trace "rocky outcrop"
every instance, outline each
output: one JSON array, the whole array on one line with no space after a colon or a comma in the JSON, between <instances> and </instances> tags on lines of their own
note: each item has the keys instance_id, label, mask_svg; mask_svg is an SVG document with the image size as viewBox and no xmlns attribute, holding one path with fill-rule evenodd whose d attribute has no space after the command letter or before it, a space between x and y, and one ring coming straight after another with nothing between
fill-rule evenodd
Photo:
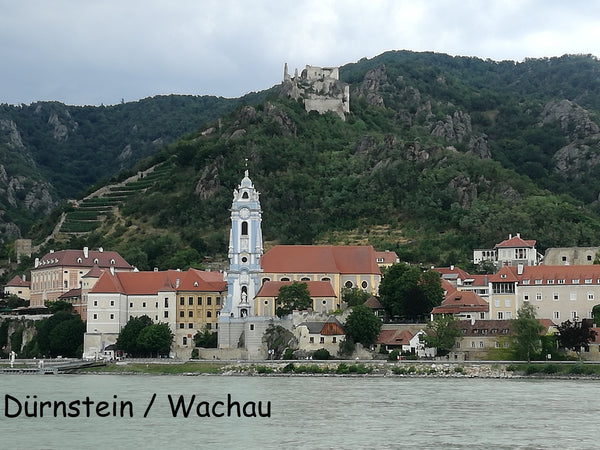
<instances>
[{"instance_id":1,"label":"rocky outcrop","mask_svg":"<svg viewBox=\"0 0 600 450\"><path fill-rule=\"evenodd\" d=\"M6 135L6 140L2 139L2 141L5 141L9 148L20 149L24 148L20 133L15 122L11 120L5 119L0 119L0 132L2 132L0 135Z\"/></svg>"},{"instance_id":2,"label":"rocky outcrop","mask_svg":"<svg viewBox=\"0 0 600 450\"><path fill-rule=\"evenodd\" d=\"M297 128L295 123L287 114L282 108L275 106L269 102L266 102L263 111L264 117L273 121L279 125L282 135L287 136L297 136Z\"/></svg>"},{"instance_id":3,"label":"rocky outcrop","mask_svg":"<svg viewBox=\"0 0 600 450\"><path fill-rule=\"evenodd\" d=\"M435 125L431 132L432 135L439 137L449 142L455 141L462 142L464 138L472 133L471 118L469 114L463 111L457 110L451 115L446 116L444 121L438 121Z\"/></svg>"},{"instance_id":4,"label":"rocky outcrop","mask_svg":"<svg viewBox=\"0 0 600 450\"><path fill-rule=\"evenodd\" d=\"M47 123L53 127L53 137L58 141L65 141L68 137L68 129L66 125L61 122L57 114L53 112L50 116Z\"/></svg>"},{"instance_id":5,"label":"rocky outcrop","mask_svg":"<svg viewBox=\"0 0 600 450\"><path fill-rule=\"evenodd\" d=\"M223 165L224 161L223 156L219 156L210 166L206 166L195 188L195 193L200 199L205 200L213 197L220 186L220 180L218 174L218 169Z\"/></svg>"},{"instance_id":6,"label":"rocky outcrop","mask_svg":"<svg viewBox=\"0 0 600 450\"><path fill-rule=\"evenodd\" d=\"M540 116L540 125L557 122L560 124L562 130L569 135L572 139L588 137L600 133L600 127L592 120L588 111L575 103L568 100L552 101L546 104Z\"/></svg>"},{"instance_id":7,"label":"rocky outcrop","mask_svg":"<svg viewBox=\"0 0 600 450\"><path fill-rule=\"evenodd\" d=\"M491 159L492 155L488 145L488 136L484 134L478 137L472 136L470 140L467 148L469 153L481 159Z\"/></svg>"}]
</instances>

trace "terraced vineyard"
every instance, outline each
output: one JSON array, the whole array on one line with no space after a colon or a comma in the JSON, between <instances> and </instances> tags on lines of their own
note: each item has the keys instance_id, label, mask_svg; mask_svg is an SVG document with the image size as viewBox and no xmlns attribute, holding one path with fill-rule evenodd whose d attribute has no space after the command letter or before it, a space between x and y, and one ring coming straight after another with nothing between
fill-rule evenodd
<instances>
[{"instance_id":1,"label":"terraced vineyard","mask_svg":"<svg viewBox=\"0 0 600 450\"><path fill-rule=\"evenodd\" d=\"M145 175L136 177L134 180L122 184L110 186L99 193L95 193L81 201L65 214L65 218L60 229L60 233L69 234L75 234L79 235L91 232L100 227L107 216L113 209L117 208L128 198L143 192L155 183L168 177L171 169L168 165L161 165Z\"/></svg>"}]
</instances>

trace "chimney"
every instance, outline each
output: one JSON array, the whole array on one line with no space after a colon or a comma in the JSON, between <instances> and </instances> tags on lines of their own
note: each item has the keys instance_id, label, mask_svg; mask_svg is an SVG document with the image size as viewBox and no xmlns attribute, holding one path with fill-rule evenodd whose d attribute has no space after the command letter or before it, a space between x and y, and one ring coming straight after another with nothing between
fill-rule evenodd
<instances>
[{"instance_id":1,"label":"chimney","mask_svg":"<svg viewBox=\"0 0 600 450\"><path fill-rule=\"evenodd\" d=\"M113 265L112 267L111 265L110 270L111 275L113 275L114 277L115 273L115 269Z\"/></svg>"},{"instance_id":2,"label":"chimney","mask_svg":"<svg viewBox=\"0 0 600 450\"><path fill-rule=\"evenodd\" d=\"M34 267L37 268L39 266L40 262L39 258L37 257L35 258Z\"/></svg>"},{"instance_id":3,"label":"chimney","mask_svg":"<svg viewBox=\"0 0 600 450\"><path fill-rule=\"evenodd\" d=\"M22 276L22 280L25 281L26 281L26 276L24 273Z\"/></svg>"},{"instance_id":4,"label":"chimney","mask_svg":"<svg viewBox=\"0 0 600 450\"><path fill-rule=\"evenodd\" d=\"M517 267L517 273L518 275L522 275L523 274L523 270L524 268L523 264L518 264Z\"/></svg>"},{"instance_id":5,"label":"chimney","mask_svg":"<svg viewBox=\"0 0 600 450\"><path fill-rule=\"evenodd\" d=\"M512 239L512 234L509 234L509 240Z\"/></svg>"},{"instance_id":6,"label":"chimney","mask_svg":"<svg viewBox=\"0 0 600 450\"><path fill-rule=\"evenodd\" d=\"M101 254L103 251L103 247L99 247L98 250Z\"/></svg>"},{"instance_id":7,"label":"chimney","mask_svg":"<svg viewBox=\"0 0 600 450\"><path fill-rule=\"evenodd\" d=\"M83 254L85 259L87 259L89 256L89 249L86 245L86 247L83 247Z\"/></svg>"},{"instance_id":8,"label":"chimney","mask_svg":"<svg viewBox=\"0 0 600 450\"><path fill-rule=\"evenodd\" d=\"M180 284L180 279L178 278L176 278L175 287L177 289L179 288Z\"/></svg>"}]
</instances>

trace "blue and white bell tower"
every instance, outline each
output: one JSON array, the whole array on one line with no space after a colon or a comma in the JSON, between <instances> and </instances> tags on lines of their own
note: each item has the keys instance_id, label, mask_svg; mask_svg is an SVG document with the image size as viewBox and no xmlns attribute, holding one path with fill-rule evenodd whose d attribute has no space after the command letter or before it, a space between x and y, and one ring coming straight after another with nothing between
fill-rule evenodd
<instances>
[{"instance_id":1,"label":"blue and white bell tower","mask_svg":"<svg viewBox=\"0 0 600 450\"><path fill-rule=\"evenodd\" d=\"M260 287L260 274L262 270L260 264L260 259L263 253L263 242L261 225L262 215L259 199L259 193L254 187L246 169L245 175L237 189L234 190L231 211L231 225L228 254L230 266L225 276L228 288L227 299L220 313L220 320L231 318L246 318L254 315L254 309L253 300Z\"/></svg>"}]
</instances>

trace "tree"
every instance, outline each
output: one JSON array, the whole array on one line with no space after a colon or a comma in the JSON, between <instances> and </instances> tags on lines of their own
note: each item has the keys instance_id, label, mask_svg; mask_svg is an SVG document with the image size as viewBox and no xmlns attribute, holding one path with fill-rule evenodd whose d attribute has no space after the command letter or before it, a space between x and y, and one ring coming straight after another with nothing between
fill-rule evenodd
<instances>
[{"instance_id":1,"label":"tree","mask_svg":"<svg viewBox=\"0 0 600 450\"><path fill-rule=\"evenodd\" d=\"M596 326L600 325L600 303L599 305L595 305L592 309L592 312L594 324L596 324Z\"/></svg>"},{"instance_id":2,"label":"tree","mask_svg":"<svg viewBox=\"0 0 600 450\"><path fill-rule=\"evenodd\" d=\"M146 315L143 316L131 318L121 330L117 339L116 345L119 350L122 350L128 354L134 356L138 356L141 352L138 343L138 338L142 330L153 323L151 319Z\"/></svg>"},{"instance_id":3,"label":"tree","mask_svg":"<svg viewBox=\"0 0 600 450\"><path fill-rule=\"evenodd\" d=\"M380 319L374 315L370 308L363 305L359 305L352 308L352 311L347 318L344 326L346 334L346 339L350 338L351 342L360 343L364 346L370 346L376 341L381 329L382 323Z\"/></svg>"},{"instance_id":4,"label":"tree","mask_svg":"<svg viewBox=\"0 0 600 450\"><path fill-rule=\"evenodd\" d=\"M216 348L218 343L217 334L216 332L212 332L208 327L208 324L206 324L202 331L198 331L194 337L195 346L199 347L208 348Z\"/></svg>"},{"instance_id":5,"label":"tree","mask_svg":"<svg viewBox=\"0 0 600 450\"><path fill-rule=\"evenodd\" d=\"M425 335L421 336L421 340L425 345L427 347L436 348L437 355L444 356L448 354L456 344L456 340L461 337L460 321L452 315L435 315L434 319L428 323L425 331Z\"/></svg>"},{"instance_id":6,"label":"tree","mask_svg":"<svg viewBox=\"0 0 600 450\"><path fill-rule=\"evenodd\" d=\"M342 300L346 303L348 307L351 307L363 304L370 298L371 294L357 287L349 288L344 287L342 290Z\"/></svg>"},{"instance_id":7,"label":"tree","mask_svg":"<svg viewBox=\"0 0 600 450\"><path fill-rule=\"evenodd\" d=\"M276 311L276 315L280 318L291 313L295 310L305 310L312 307L312 301L306 282L297 282L295 281L288 285L281 286L276 302L277 306Z\"/></svg>"},{"instance_id":8,"label":"tree","mask_svg":"<svg viewBox=\"0 0 600 450\"><path fill-rule=\"evenodd\" d=\"M160 323L158 324L152 324L145 327L141 330L137 339L137 344L142 354L153 356L168 355L170 350L173 339L173 335L167 323Z\"/></svg>"},{"instance_id":9,"label":"tree","mask_svg":"<svg viewBox=\"0 0 600 450\"><path fill-rule=\"evenodd\" d=\"M429 314L434 307L440 305L443 299L443 290L441 286L441 280L437 272L430 270L423 273L419 267L401 263L390 266L379 287L380 301L382 305L390 315L413 319L418 319Z\"/></svg>"},{"instance_id":10,"label":"tree","mask_svg":"<svg viewBox=\"0 0 600 450\"><path fill-rule=\"evenodd\" d=\"M529 362L541 349L541 345L540 332L545 328L540 323L536 317L536 307L526 301L517 312L517 318L512 320L512 324L514 333L512 341L512 349L517 359L525 359Z\"/></svg>"},{"instance_id":11,"label":"tree","mask_svg":"<svg viewBox=\"0 0 600 450\"><path fill-rule=\"evenodd\" d=\"M83 338L85 331L85 324L77 314L72 314L66 311L59 311L50 317L40 322L37 326L38 330L35 339L41 355L56 356L76 357L80 356L79 350L83 345ZM33 343L31 347L36 347Z\"/></svg>"},{"instance_id":12,"label":"tree","mask_svg":"<svg viewBox=\"0 0 600 450\"><path fill-rule=\"evenodd\" d=\"M587 347L591 341L593 341L597 333L592 328L589 320L584 320L580 322L572 322L569 320L563 322L557 327L559 331L558 341L561 348L570 349L576 352L581 359L581 347Z\"/></svg>"}]
</instances>

